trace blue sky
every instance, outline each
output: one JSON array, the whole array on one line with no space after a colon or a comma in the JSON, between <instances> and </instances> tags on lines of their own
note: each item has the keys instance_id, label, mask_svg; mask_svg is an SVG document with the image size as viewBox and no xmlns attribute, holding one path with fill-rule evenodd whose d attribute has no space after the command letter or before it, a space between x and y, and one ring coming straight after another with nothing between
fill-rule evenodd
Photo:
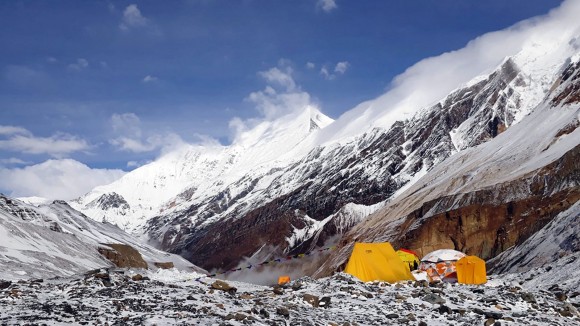
<instances>
[{"instance_id":1,"label":"blue sky","mask_svg":"<svg viewBox=\"0 0 580 326\"><path fill-rule=\"evenodd\" d=\"M32 195L32 191L16 187L20 180L43 183L63 173L63 166L72 171L92 171L91 185L112 181L123 173L157 157L161 151L176 142L198 142L210 136L225 144L231 142L234 132L230 126L235 119L268 118L272 115L252 94L263 95L263 90L280 75L289 76L294 89L305 95L325 113L334 118L361 102L383 94L394 77L419 60L463 47L470 40L484 33L505 28L521 20L548 12L562 2L557 0L437 0L364 0L239 0L125 1L0 1L0 176L12 176L13 182L0 181L0 192L22 196ZM52 183L69 181L63 176Z\"/></svg>"}]
</instances>

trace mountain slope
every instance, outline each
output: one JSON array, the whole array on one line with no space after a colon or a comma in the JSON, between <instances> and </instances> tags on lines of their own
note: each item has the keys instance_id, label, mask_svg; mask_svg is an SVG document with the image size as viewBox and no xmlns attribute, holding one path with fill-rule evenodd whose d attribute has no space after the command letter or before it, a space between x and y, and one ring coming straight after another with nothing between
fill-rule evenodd
<instances>
[{"instance_id":1,"label":"mountain slope","mask_svg":"<svg viewBox=\"0 0 580 326\"><path fill-rule=\"evenodd\" d=\"M168 254L141 243L113 225L96 222L77 212L64 202L56 201L50 204L37 207L0 195L0 273L3 279L43 278L57 276L67 276L93 269L112 266L111 262L98 253L98 248L107 248L107 244L126 244L138 250L145 260L153 268L153 262L173 262L175 266L180 269L202 271L195 266L178 256Z\"/></svg>"},{"instance_id":2,"label":"mountain slope","mask_svg":"<svg viewBox=\"0 0 580 326\"><path fill-rule=\"evenodd\" d=\"M323 274L339 267L347 258L351 241L392 241L397 246L409 247L423 254L438 248L452 248L490 259L512 246L520 243L542 228L556 216L568 209L580 199L580 65L580 55L576 55L567 61L556 77L546 100L524 119L491 141L458 153L439 165L388 205L351 230L343 240L345 247L332 258L318 273Z\"/></svg>"}]
</instances>

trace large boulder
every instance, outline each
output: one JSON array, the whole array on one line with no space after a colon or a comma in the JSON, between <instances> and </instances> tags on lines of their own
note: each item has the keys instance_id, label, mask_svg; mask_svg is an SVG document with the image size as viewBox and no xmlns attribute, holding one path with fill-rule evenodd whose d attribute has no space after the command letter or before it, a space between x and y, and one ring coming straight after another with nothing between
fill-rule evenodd
<instances>
[{"instance_id":1,"label":"large boulder","mask_svg":"<svg viewBox=\"0 0 580 326\"><path fill-rule=\"evenodd\" d=\"M130 246L125 244L102 244L107 247L99 247L98 249L99 253L109 260L118 267L123 268L140 268L147 269L148 267L147 263L144 260L141 255L137 250Z\"/></svg>"}]
</instances>

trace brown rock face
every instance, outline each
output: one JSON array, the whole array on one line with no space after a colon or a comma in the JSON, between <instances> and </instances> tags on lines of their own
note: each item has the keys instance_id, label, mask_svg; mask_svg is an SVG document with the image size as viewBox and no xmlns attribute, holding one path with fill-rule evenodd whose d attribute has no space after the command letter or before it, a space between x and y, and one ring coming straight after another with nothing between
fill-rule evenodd
<instances>
[{"instance_id":1,"label":"brown rock face","mask_svg":"<svg viewBox=\"0 0 580 326\"><path fill-rule=\"evenodd\" d=\"M130 246L125 244L104 244L112 249L102 247L98 248L99 253L112 262L118 267L125 268L142 268L147 269L148 267L147 263L143 259L141 255L137 250Z\"/></svg>"},{"instance_id":2,"label":"brown rock face","mask_svg":"<svg viewBox=\"0 0 580 326\"><path fill-rule=\"evenodd\" d=\"M488 259L494 257L511 246L519 244L543 227L559 213L566 210L580 199L580 187L569 187L558 191L560 185L580 181L580 145L573 149L557 161L524 178L505 183L493 188L441 198L425 203L407 217L406 221L398 230L395 245L413 248L423 254L442 248L451 248ZM504 201L500 198L508 198L519 189L526 189L529 194L514 200ZM423 219L423 212L433 211L437 212L427 219ZM458 203L461 207L453 209Z\"/></svg>"}]
</instances>

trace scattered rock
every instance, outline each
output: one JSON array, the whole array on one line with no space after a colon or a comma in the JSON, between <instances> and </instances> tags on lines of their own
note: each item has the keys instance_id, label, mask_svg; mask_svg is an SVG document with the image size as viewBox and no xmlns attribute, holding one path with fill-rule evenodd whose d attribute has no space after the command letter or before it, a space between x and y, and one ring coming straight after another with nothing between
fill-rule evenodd
<instances>
[{"instance_id":1,"label":"scattered rock","mask_svg":"<svg viewBox=\"0 0 580 326\"><path fill-rule=\"evenodd\" d=\"M304 294L302 297L304 301L305 301L313 306L313 307L318 308L319 306L319 297L312 295L308 294Z\"/></svg>"},{"instance_id":2,"label":"scattered rock","mask_svg":"<svg viewBox=\"0 0 580 326\"><path fill-rule=\"evenodd\" d=\"M331 299L330 297L326 296L327 297L322 297L319 301L319 307L327 308L330 307Z\"/></svg>"},{"instance_id":3,"label":"scattered rock","mask_svg":"<svg viewBox=\"0 0 580 326\"><path fill-rule=\"evenodd\" d=\"M2 289L6 289L11 286L12 282L10 281L8 281L0 280L0 290Z\"/></svg>"},{"instance_id":4,"label":"scattered rock","mask_svg":"<svg viewBox=\"0 0 580 326\"><path fill-rule=\"evenodd\" d=\"M238 312L238 313L235 314L233 319L235 319L237 321L241 321L247 318L248 316L246 314Z\"/></svg>"},{"instance_id":5,"label":"scattered rock","mask_svg":"<svg viewBox=\"0 0 580 326\"><path fill-rule=\"evenodd\" d=\"M72 315L76 314L75 311L70 304L66 303L64 303L63 306L63 310L64 312Z\"/></svg>"},{"instance_id":6,"label":"scattered rock","mask_svg":"<svg viewBox=\"0 0 580 326\"><path fill-rule=\"evenodd\" d=\"M565 293L561 292L556 292L555 295L556 299L560 301L566 301L567 299L567 295Z\"/></svg>"},{"instance_id":7,"label":"scattered rock","mask_svg":"<svg viewBox=\"0 0 580 326\"><path fill-rule=\"evenodd\" d=\"M536 302L535 298L533 294L528 292L522 292L521 295L521 299L527 302L532 303L536 303Z\"/></svg>"},{"instance_id":8,"label":"scattered rock","mask_svg":"<svg viewBox=\"0 0 580 326\"><path fill-rule=\"evenodd\" d=\"M421 299L432 304L443 304L447 301L440 296L436 294L428 294Z\"/></svg>"},{"instance_id":9,"label":"scattered rock","mask_svg":"<svg viewBox=\"0 0 580 326\"><path fill-rule=\"evenodd\" d=\"M134 281L139 281L143 280L143 276L140 274L136 274L134 275L130 278Z\"/></svg>"},{"instance_id":10,"label":"scattered rock","mask_svg":"<svg viewBox=\"0 0 580 326\"><path fill-rule=\"evenodd\" d=\"M284 289L281 286L277 285L273 287L273 290L274 294L281 295L284 293Z\"/></svg>"},{"instance_id":11,"label":"scattered rock","mask_svg":"<svg viewBox=\"0 0 580 326\"><path fill-rule=\"evenodd\" d=\"M496 320L492 318L488 318L484 323L485 326L490 326L494 325L496 321L494 321Z\"/></svg>"},{"instance_id":12,"label":"scattered rock","mask_svg":"<svg viewBox=\"0 0 580 326\"><path fill-rule=\"evenodd\" d=\"M286 318L288 318L290 315L289 310L287 308L283 307L278 307L276 310L276 312L277 314L285 317Z\"/></svg>"},{"instance_id":13,"label":"scattered rock","mask_svg":"<svg viewBox=\"0 0 580 326\"><path fill-rule=\"evenodd\" d=\"M303 285L302 284L301 282L294 282L291 286L292 290L297 291L301 289Z\"/></svg>"},{"instance_id":14,"label":"scattered rock","mask_svg":"<svg viewBox=\"0 0 580 326\"><path fill-rule=\"evenodd\" d=\"M399 317L399 315L395 313L393 313L385 315L386 318L391 319L398 319Z\"/></svg>"},{"instance_id":15,"label":"scattered rock","mask_svg":"<svg viewBox=\"0 0 580 326\"><path fill-rule=\"evenodd\" d=\"M425 280L421 280L419 281L415 281L413 285L415 287L428 287L429 285L429 283Z\"/></svg>"},{"instance_id":16,"label":"scattered rock","mask_svg":"<svg viewBox=\"0 0 580 326\"><path fill-rule=\"evenodd\" d=\"M440 314L452 314L452 312L451 308L448 307L444 305L439 305L441 306L437 309Z\"/></svg>"},{"instance_id":17,"label":"scattered rock","mask_svg":"<svg viewBox=\"0 0 580 326\"><path fill-rule=\"evenodd\" d=\"M418 324L418 326L428 326L428 324L426 322L422 321L421 320Z\"/></svg>"},{"instance_id":18,"label":"scattered rock","mask_svg":"<svg viewBox=\"0 0 580 326\"><path fill-rule=\"evenodd\" d=\"M234 294L237 292L237 288L230 286L229 284L224 281L220 280L216 280L215 282L211 284L211 288L214 289L223 291L233 295Z\"/></svg>"}]
</instances>

